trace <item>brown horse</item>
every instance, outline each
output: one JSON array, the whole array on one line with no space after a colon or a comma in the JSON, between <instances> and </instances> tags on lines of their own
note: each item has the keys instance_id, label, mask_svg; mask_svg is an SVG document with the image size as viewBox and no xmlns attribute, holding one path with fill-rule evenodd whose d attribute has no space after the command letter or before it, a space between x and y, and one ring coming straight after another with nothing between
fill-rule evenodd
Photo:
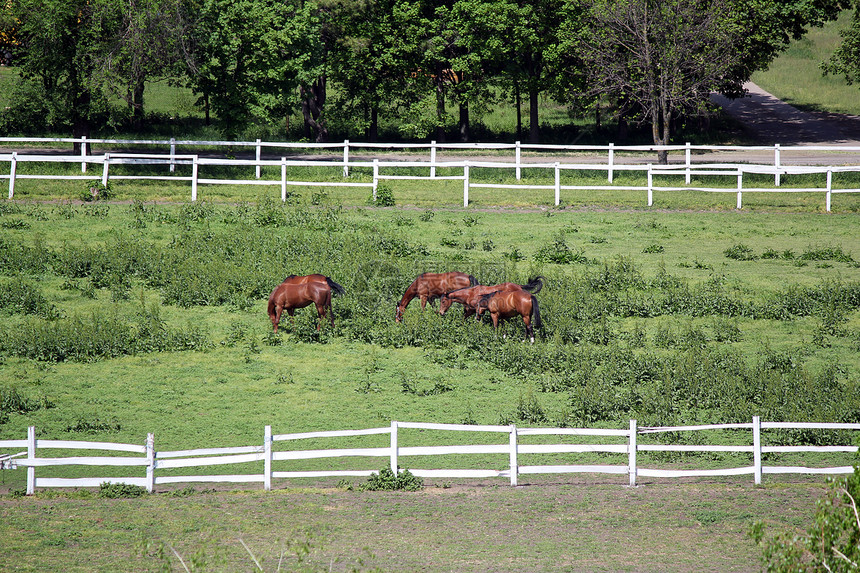
<instances>
[{"instance_id":1,"label":"brown horse","mask_svg":"<svg viewBox=\"0 0 860 573\"><path fill-rule=\"evenodd\" d=\"M316 306L320 320L316 330L321 330L322 322L326 315L326 311L329 311L331 325L334 326L334 317L331 305L332 289L339 294L344 294L345 289L340 285L324 275L315 274L304 276L290 275L277 287L273 290L269 298L268 312L276 334L283 310L287 310L292 324L295 309L303 308L312 304Z\"/></svg>"},{"instance_id":2,"label":"brown horse","mask_svg":"<svg viewBox=\"0 0 860 573\"><path fill-rule=\"evenodd\" d=\"M532 316L534 316L534 327L541 328L542 324L537 298L532 294L522 290L512 290L512 291L492 293L482 296L477 305L477 311L479 318L486 311L490 312L494 328L498 330L499 319L507 319L517 315L521 316L525 325L526 335L534 344L534 330L532 326Z\"/></svg>"},{"instance_id":3,"label":"brown horse","mask_svg":"<svg viewBox=\"0 0 860 573\"><path fill-rule=\"evenodd\" d=\"M514 290L525 290L536 294L540 291L543 285L543 276L537 276L524 285L509 282L491 286L480 285L461 289L447 293L441 297L439 311L440 315L444 315L454 302L460 303L464 308L464 319L476 314L478 302L482 296L493 293Z\"/></svg>"},{"instance_id":4,"label":"brown horse","mask_svg":"<svg viewBox=\"0 0 860 573\"><path fill-rule=\"evenodd\" d=\"M410 301L416 297L420 298L422 311L428 302L449 292L470 286L474 286L479 283L474 276L461 272L448 272L446 273L424 273L417 277L406 290L401 300L396 306L395 317L396 322L401 322L406 308Z\"/></svg>"}]
</instances>

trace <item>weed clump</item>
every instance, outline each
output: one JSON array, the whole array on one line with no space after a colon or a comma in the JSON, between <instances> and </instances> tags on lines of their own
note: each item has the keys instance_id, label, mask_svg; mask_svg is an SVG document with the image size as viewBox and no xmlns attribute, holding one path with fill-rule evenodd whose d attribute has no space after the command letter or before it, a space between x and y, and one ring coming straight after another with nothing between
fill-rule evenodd
<instances>
[{"instance_id":1,"label":"weed clump","mask_svg":"<svg viewBox=\"0 0 860 573\"><path fill-rule=\"evenodd\" d=\"M420 491L423 487L423 480L410 472L406 469L402 470L398 469L396 476L390 468L385 467L378 473L373 473L369 478L367 483L361 485L358 489L362 491Z\"/></svg>"}]
</instances>

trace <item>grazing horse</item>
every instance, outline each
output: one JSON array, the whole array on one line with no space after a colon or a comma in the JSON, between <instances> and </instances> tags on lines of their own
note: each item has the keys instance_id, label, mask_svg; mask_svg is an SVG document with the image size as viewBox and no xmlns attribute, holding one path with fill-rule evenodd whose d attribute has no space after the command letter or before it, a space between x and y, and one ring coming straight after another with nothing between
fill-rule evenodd
<instances>
[{"instance_id":1,"label":"grazing horse","mask_svg":"<svg viewBox=\"0 0 860 573\"><path fill-rule=\"evenodd\" d=\"M396 322L401 322L406 308L410 301L416 297L420 298L422 311L425 307L427 302L439 297L449 292L470 286L474 286L479 283L474 276L461 272L448 272L446 273L424 273L417 277L406 290L402 298L396 307L395 316Z\"/></svg>"},{"instance_id":2,"label":"grazing horse","mask_svg":"<svg viewBox=\"0 0 860 573\"><path fill-rule=\"evenodd\" d=\"M331 305L332 289L339 294L344 294L345 290L342 286L327 277L318 274L303 276L290 275L277 287L273 290L269 298L268 312L276 334L283 310L287 310L292 322L295 309L315 304L320 320L316 330L320 329L327 310L330 316L330 322L334 327L334 317Z\"/></svg>"},{"instance_id":3,"label":"grazing horse","mask_svg":"<svg viewBox=\"0 0 860 573\"><path fill-rule=\"evenodd\" d=\"M480 285L461 289L447 293L441 297L439 311L440 315L444 315L454 302L460 303L464 308L464 319L476 314L478 304L482 296L494 293L515 290L522 290L531 292L535 294L539 292L543 285L543 276L537 276L524 285L509 282L491 286L486 286Z\"/></svg>"},{"instance_id":4,"label":"grazing horse","mask_svg":"<svg viewBox=\"0 0 860 573\"><path fill-rule=\"evenodd\" d=\"M526 335L534 344L534 330L532 326L532 314L534 318L534 327L541 328L542 324L537 298L532 294L522 290L512 290L512 291L493 293L482 296L477 305L477 312L479 317L486 311L490 311L494 329L498 329L499 319L507 319L517 315L521 316L525 325Z\"/></svg>"}]
</instances>

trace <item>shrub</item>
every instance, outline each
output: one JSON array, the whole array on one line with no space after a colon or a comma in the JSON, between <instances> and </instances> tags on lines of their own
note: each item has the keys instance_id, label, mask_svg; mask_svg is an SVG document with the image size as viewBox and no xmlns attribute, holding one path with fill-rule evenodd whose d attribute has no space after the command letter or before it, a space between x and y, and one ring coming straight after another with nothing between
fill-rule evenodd
<instances>
[{"instance_id":1,"label":"shrub","mask_svg":"<svg viewBox=\"0 0 860 573\"><path fill-rule=\"evenodd\" d=\"M397 476L389 467L385 467L378 473L373 473L369 478L367 483L362 485L359 489L365 491L420 491L423 487L423 480L407 470L398 470Z\"/></svg>"},{"instance_id":2,"label":"shrub","mask_svg":"<svg viewBox=\"0 0 860 573\"><path fill-rule=\"evenodd\" d=\"M375 200L372 194L368 199L368 204L379 207L390 207L395 206L395 200L393 191L387 184L380 184L377 186Z\"/></svg>"},{"instance_id":3,"label":"shrub","mask_svg":"<svg viewBox=\"0 0 860 573\"><path fill-rule=\"evenodd\" d=\"M757 258L749 246L742 244L736 244L724 251L725 256L731 259L743 261L751 261Z\"/></svg>"},{"instance_id":4,"label":"shrub","mask_svg":"<svg viewBox=\"0 0 860 573\"><path fill-rule=\"evenodd\" d=\"M857 513L857 504L860 497L860 467L855 466L853 473L846 478L830 479L828 495L817 502L813 523L806 533L799 535L793 532L782 532L767 539L764 522L756 521L750 531L750 536L762 549L764 562L767 571L781 572L798 571L852 571L857 569L856 563L860 560L860 546L857 542L860 531L860 520Z\"/></svg>"},{"instance_id":5,"label":"shrub","mask_svg":"<svg viewBox=\"0 0 860 573\"><path fill-rule=\"evenodd\" d=\"M545 246L540 248L535 255L535 260L539 262L560 264L583 263L589 262L582 249L571 250L565 242L564 234L562 233L555 237L553 244Z\"/></svg>"},{"instance_id":6,"label":"shrub","mask_svg":"<svg viewBox=\"0 0 860 573\"><path fill-rule=\"evenodd\" d=\"M110 199L112 197L113 193L109 184L105 185L99 179L88 183L81 192L79 198L85 202L90 202Z\"/></svg>"},{"instance_id":7,"label":"shrub","mask_svg":"<svg viewBox=\"0 0 860 573\"><path fill-rule=\"evenodd\" d=\"M27 282L14 281L10 283L0 283L0 308L16 313L37 315L52 320L59 317L59 310L45 298L37 287Z\"/></svg>"},{"instance_id":8,"label":"shrub","mask_svg":"<svg viewBox=\"0 0 860 573\"><path fill-rule=\"evenodd\" d=\"M103 482L99 488L98 497L110 499L131 498L144 496L148 493L145 487L122 483L115 483Z\"/></svg>"}]
</instances>

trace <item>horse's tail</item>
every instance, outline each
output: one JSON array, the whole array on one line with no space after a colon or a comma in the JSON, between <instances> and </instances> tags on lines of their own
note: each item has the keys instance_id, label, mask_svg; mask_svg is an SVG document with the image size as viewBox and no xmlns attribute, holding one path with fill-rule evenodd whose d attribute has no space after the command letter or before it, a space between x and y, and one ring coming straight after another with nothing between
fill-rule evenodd
<instances>
[{"instance_id":1,"label":"horse's tail","mask_svg":"<svg viewBox=\"0 0 860 573\"><path fill-rule=\"evenodd\" d=\"M534 327L538 329L542 329L542 323L539 309L538 300L533 294L531 297L534 319Z\"/></svg>"},{"instance_id":2,"label":"horse's tail","mask_svg":"<svg viewBox=\"0 0 860 573\"><path fill-rule=\"evenodd\" d=\"M475 277L471 275L468 276L470 282L470 286L477 286L479 283L478 279Z\"/></svg>"},{"instance_id":3,"label":"horse's tail","mask_svg":"<svg viewBox=\"0 0 860 573\"><path fill-rule=\"evenodd\" d=\"M528 283L524 285L520 285L522 289L528 291L533 294L537 294L541 291L545 278L540 275L530 279Z\"/></svg>"},{"instance_id":4,"label":"horse's tail","mask_svg":"<svg viewBox=\"0 0 860 573\"><path fill-rule=\"evenodd\" d=\"M328 277L326 277L326 281L329 287L334 290L337 294L342 295L346 294L345 288L334 281Z\"/></svg>"}]
</instances>

